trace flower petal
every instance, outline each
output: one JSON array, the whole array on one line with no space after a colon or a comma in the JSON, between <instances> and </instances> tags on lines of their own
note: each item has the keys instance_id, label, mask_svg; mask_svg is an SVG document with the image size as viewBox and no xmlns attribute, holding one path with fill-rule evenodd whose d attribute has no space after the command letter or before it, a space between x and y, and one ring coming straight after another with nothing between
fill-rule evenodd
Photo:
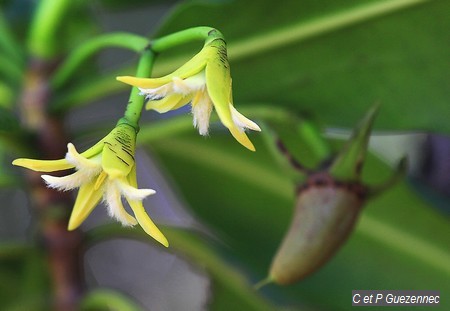
<instances>
[{"instance_id":1,"label":"flower petal","mask_svg":"<svg viewBox=\"0 0 450 311\"><path fill-rule=\"evenodd\" d=\"M128 204L129 203L136 217L138 222L146 233L152 237L157 241L166 247L168 247L169 244L167 239L161 231L157 227L147 214L142 204L140 201L128 200Z\"/></svg>"},{"instance_id":2,"label":"flower petal","mask_svg":"<svg viewBox=\"0 0 450 311\"><path fill-rule=\"evenodd\" d=\"M75 173L65 176L61 177L57 177L48 175L43 175L41 176L45 181L48 187L64 191L71 190L75 188L79 187L83 184L89 181L96 175L99 173L98 169L93 171L81 170L75 172ZM101 166L100 169L101 171Z\"/></svg>"},{"instance_id":3,"label":"flower petal","mask_svg":"<svg viewBox=\"0 0 450 311\"><path fill-rule=\"evenodd\" d=\"M50 172L64 170L69 169L74 167L74 165L70 163L65 159L55 160L39 160L23 158L18 158L20 159L16 159L11 163L14 165L24 167L30 169L34 171L45 172Z\"/></svg>"},{"instance_id":4,"label":"flower petal","mask_svg":"<svg viewBox=\"0 0 450 311\"><path fill-rule=\"evenodd\" d=\"M107 204L107 208L109 216L114 218L118 220L124 226L132 226L138 223L135 218L126 212L123 206L121 199L121 194L118 186L115 180L111 181L108 181L106 185L105 198Z\"/></svg>"},{"instance_id":5,"label":"flower petal","mask_svg":"<svg viewBox=\"0 0 450 311\"><path fill-rule=\"evenodd\" d=\"M86 219L101 199L103 193L102 189L95 190L94 187L95 180L86 183L81 186L78 193L70 218L68 226L68 230L74 230L80 226L82 222Z\"/></svg>"},{"instance_id":6,"label":"flower petal","mask_svg":"<svg viewBox=\"0 0 450 311\"><path fill-rule=\"evenodd\" d=\"M192 96L185 96L181 94L175 93L170 95L169 95L159 100L155 100L149 101L146 105L146 110L154 110L160 113L164 113L168 111L177 109L187 104L191 100Z\"/></svg>"},{"instance_id":7,"label":"flower petal","mask_svg":"<svg viewBox=\"0 0 450 311\"><path fill-rule=\"evenodd\" d=\"M103 142L104 139L102 139L93 146L88 149L80 154L83 157L87 159L93 158L94 157L102 152L103 146L104 145ZM69 145L68 148L69 150Z\"/></svg>"},{"instance_id":8,"label":"flower petal","mask_svg":"<svg viewBox=\"0 0 450 311\"><path fill-rule=\"evenodd\" d=\"M240 130L237 126L233 126L229 128L229 130L235 139L241 144L248 149L252 151L255 151L255 147L254 146L249 139L244 131Z\"/></svg>"},{"instance_id":9,"label":"flower petal","mask_svg":"<svg viewBox=\"0 0 450 311\"><path fill-rule=\"evenodd\" d=\"M236 110L234 106L230 104L230 108L232 116L232 118L234 122L238 127L242 129L247 128L257 131L261 131L260 127L254 122L244 116Z\"/></svg>"},{"instance_id":10,"label":"flower petal","mask_svg":"<svg viewBox=\"0 0 450 311\"><path fill-rule=\"evenodd\" d=\"M192 76L198 73L204 69L206 62L207 51L204 47L202 50L182 66L172 73L162 77L158 78L138 78L130 76L120 76L116 78L117 80L130 85L142 88L157 88L171 82L174 77L182 79Z\"/></svg>"},{"instance_id":11,"label":"flower petal","mask_svg":"<svg viewBox=\"0 0 450 311\"><path fill-rule=\"evenodd\" d=\"M156 193L157 192L151 189L139 189L130 185L125 179L121 180L116 180L117 183L121 193L128 199L141 201L142 200L146 197L148 196Z\"/></svg>"},{"instance_id":12,"label":"flower petal","mask_svg":"<svg viewBox=\"0 0 450 311\"><path fill-rule=\"evenodd\" d=\"M229 129L233 125L233 121L231 116L231 112L229 107L231 102L231 80L228 62L221 61L220 55L215 55L215 57L208 62L205 70L206 76L207 91L217 113L222 123ZM215 47L215 54L220 53L216 50L220 47Z\"/></svg>"},{"instance_id":13,"label":"flower petal","mask_svg":"<svg viewBox=\"0 0 450 311\"><path fill-rule=\"evenodd\" d=\"M137 200L132 200L127 197L126 198L136 217L138 222L146 233L152 237L166 247L168 247L168 241L166 238L153 222L145 211L141 201ZM131 187L137 188L136 169L132 169L128 177L128 182Z\"/></svg>"},{"instance_id":14,"label":"flower petal","mask_svg":"<svg viewBox=\"0 0 450 311\"><path fill-rule=\"evenodd\" d=\"M172 91L176 93L186 94L198 91L198 90L202 90L206 88L206 84L205 73L206 72L202 71L198 73L185 79L181 79L178 77L174 77L172 80Z\"/></svg>"},{"instance_id":15,"label":"flower petal","mask_svg":"<svg viewBox=\"0 0 450 311\"><path fill-rule=\"evenodd\" d=\"M166 84L171 82L172 78L171 74L163 77L150 79L151 78L139 78L131 76L120 76L116 77L116 80L137 87L147 89L155 89L160 87Z\"/></svg>"},{"instance_id":16,"label":"flower petal","mask_svg":"<svg viewBox=\"0 0 450 311\"><path fill-rule=\"evenodd\" d=\"M209 124L211 112L213 107L209 98L205 90L200 90L196 92L196 93L191 102L192 106L193 121L194 127L198 128L200 135L204 136L208 134Z\"/></svg>"},{"instance_id":17,"label":"flower petal","mask_svg":"<svg viewBox=\"0 0 450 311\"><path fill-rule=\"evenodd\" d=\"M100 168L100 166L99 161L95 161L88 159L82 155L78 153L78 152L75 147L72 143L67 144L68 151L65 158L66 158L67 162L71 163L72 164L79 170L94 170Z\"/></svg>"}]
</instances>

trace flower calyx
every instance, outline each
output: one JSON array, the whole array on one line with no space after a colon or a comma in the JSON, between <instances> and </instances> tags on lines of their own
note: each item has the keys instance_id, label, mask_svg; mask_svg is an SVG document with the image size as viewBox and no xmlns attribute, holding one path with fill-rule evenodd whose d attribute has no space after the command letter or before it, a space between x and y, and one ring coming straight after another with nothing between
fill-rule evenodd
<instances>
[{"instance_id":1,"label":"flower calyx","mask_svg":"<svg viewBox=\"0 0 450 311\"><path fill-rule=\"evenodd\" d=\"M147 214L141 201L146 197L155 193L153 189L138 189L137 184L135 158L134 160L136 136L137 131L134 127L124 122L119 121L118 125L105 137L96 144L84 152L79 153L73 144L68 143L68 151L64 159L54 160L40 160L20 158L13 161L13 165L21 166L38 172L51 172L75 168L75 172L67 176L59 177L48 175L41 175L48 187L64 191L80 188L69 221L68 230L76 230L101 200L105 201L109 215L117 220L125 226L132 226L139 223L146 233L162 244L167 247L168 241ZM127 212L122 203L122 195L126 200L134 213L134 217Z\"/></svg>"}]
</instances>

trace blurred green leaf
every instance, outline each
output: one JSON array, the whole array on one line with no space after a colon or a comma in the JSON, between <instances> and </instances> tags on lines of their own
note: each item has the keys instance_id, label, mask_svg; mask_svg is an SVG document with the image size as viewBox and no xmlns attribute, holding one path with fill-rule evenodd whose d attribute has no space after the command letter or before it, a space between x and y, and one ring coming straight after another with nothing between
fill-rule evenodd
<instances>
[{"instance_id":1,"label":"blurred green leaf","mask_svg":"<svg viewBox=\"0 0 450 311\"><path fill-rule=\"evenodd\" d=\"M2 257L0 260L0 303L2 310L15 311L41 311L48 310L50 306L50 283L48 277L47 271L48 266L42 252L32 248L28 245L26 246L19 243L15 246L9 243L1 245ZM4 252L9 252L9 256Z\"/></svg>"},{"instance_id":2,"label":"blurred green leaf","mask_svg":"<svg viewBox=\"0 0 450 311\"><path fill-rule=\"evenodd\" d=\"M13 91L11 87L5 84L1 83L0 84L0 108L10 108L13 101Z\"/></svg>"},{"instance_id":3,"label":"blurred green leaf","mask_svg":"<svg viewBox=\"0 0 450 311\"><path fill-rule=\"evenodd\" d=\"M4 107L0 107L0 155L0 162L3 158L3 154L10 154L14 151L23 151L30 147L26 145L26 134L20 127L19 121L12 111ZM0 169L0 173L1 172L5 170Z\"/></svg>"},{"instance_id":4,"label":"blurred green leaf","mask_svg":"<svg viewBox=\"0 0 450 311\"><path fill-rule=\"evenodd\" d=\"M0 107L0 135L16 131L20 128L19 123L13 112L5 108Z\"/></svg>"},{"instance_id":5,"label":"blurred green leaf","mask_svg":"<svg viewBox=\"0 0 450 311\"><path fill-rule=\"evenodd\" d=\"M289 0L278 6L267 0L263 1L232 1L221 4L210 5L194 1L188 2L177 8L158 33L164 34L196 25L207 25L218 28L227 38L232 71L235 102L254 101L275 102L298 111L307 111L319 117L330 125L352 127L374 102L380 102L383 112L378 119L375 128L387 130L426 130L450 134L448 118L450 114L448 79L449 66L448 55L450 44L446 30L450 22L446 14L450 9L450 2L405 0L374 1L370 0L335 1ZM155 75L172 68L173 64L189 57L185 53L183 58L171 57L164 62L163 55L159 68L157 61ZM234 22L228 22L231 15Z\"/></svg>"},{"instance_id":6,"label":"blurred green leaf","mask_svg":"<svg viewBox=\"0 0 450 311\"><path fill-rule=\"evenodd\" d=\"M162 230L170 242L170 247L166 250L178 253L185 257L188 261L202 268L206 269L213 282L213 295L210 300L209 310L274 310L267 301L266 301L254 290L250 286L238 270L224 260L223 256L213 245L197 234L186 230L164 227ZM95 228L87 232L87 243L91 245L100 241L117 237L125 237L139 239L146 242L156 243L151 239L141 230L131 230L114 224Z\"/></svg>"},{"instance_id":7,"label":"blurred green leaf","mask_svg":"<svg viewBox=\"0 0 450 311\"><path fill-rule=\"evenodd\" d=\"M6 242L0 242L0 260L20 258L20 257L24 257L30 253L31 249L30 245L27 244L22 242L16 242L8 241Z\"/></svg>"},{"instance_id":8,"label":"blurred green leaf","mask_svg":"<svg viewBox=\"0 0 450 311\"><path fill-rule=\"evenodd\" d=\"M212 278L213 282L213 295L208 310L274 310L268 303L261 298L255 290L251 288L240 272L239 272L224 260L222 255L215 250L214 246L197 236L196 234L185 231L173 229L164 229L173 248L181 253L196 264L205 268Z\"/></svg>"},{"instance_id":9,"label":"blurred green leaf","mask_svg":"<svg viewBox=\"0 0 450 311\"><path fill-rule=\"evenodd\" d=\"M22 65L23 61L22 56L23 58L22 52L19 47L12 34L6 19L3 12L3 8L0 11L0 53L3 52L7 54L7 58L15 64L13 65Z\"/></svg>"},{"instance_id":10,"label":"blurred green leaf","mask_svg":"<svg viewBox=\"0 0 450 311\"><path fill-rule=\"evenodd\" d=\"M178 2L175 0L130 0L126 1L118 0L100 0L101 3L105 8L113 10L117 10L136 9L136 7L148 7L152 5L157 5Z\"/></svg>"}]
</instances>

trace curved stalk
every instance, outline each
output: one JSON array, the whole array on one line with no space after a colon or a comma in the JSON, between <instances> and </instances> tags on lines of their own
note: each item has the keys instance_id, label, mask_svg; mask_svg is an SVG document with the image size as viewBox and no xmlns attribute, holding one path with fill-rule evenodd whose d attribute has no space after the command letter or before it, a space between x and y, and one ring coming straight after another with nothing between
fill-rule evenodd
<instances>
[{"instance_id":1,"label":"curved stalk","mask_svg":"<svg viewBox=\"0 0 450 311\"><path fill-rule=\"evenodd\" d=\"M197 40L213 40L219 38L223 39L223 35L217 30L211 27L196 27L180 31L160 38L156 39L152 41L152 49L155 53L159 53L179 45Z\"/></svg>"},{"instance_id":2,"label":"curved stalk","mask_svg":"<svg viewBox=\"0 0 450 311\"><path fill-rule=\"evenodd\" d=\"M137 87L133 87L130 96L124 117L124 118L119 121L119 123L127 122L126 123L132 125L138 132L139 128L138 123L142 112L143 106L145 102L145 97L140 95L140 91ZM153 65L155 53L149 48L143 52L139 62L136 74L136 77L149 77L151 73Z\"/></svg>"},{"instance_id":3,"label":"curved stalk","mask_svg":"<svg viewBox=\"0 0 450 311\"><path fill-rule=\"evenodd\" d=\"M52 88L58 88L63 85L78 66L87 58L102 48L114 46L128 48L134 51L141 51L148 45L149 41L141 37L123 33L116 33L107 35L88 41L72 53L55 75L51 81ZM109 94L123 90L126 86L110 78L110 76L119 76L130 71L130 67L126 67L114 72L98 78L94 81L90 81L71 91L50 104L51 112L57 113L67 109L80 106ZM151 41L149 48L154 54L160 53L166 50L194 40L212 40L223 37L221 33L215 29L210 27L195 27L165 36ZM128 36L133 41L129 43L123 42L124 36ZM145 75L144 78L150 75Z\"/></svg>"},{"instance_id":4,"label":"curved stalk","mask_svg":"<svg viewBox=\"0 0 450 311\"><path fill-rule=\"evenodd\" d=\"M56 72L50 82L52 88L59 88L69 80L71 75L77 70L82 63L103 49L112 47L128 49L135 52L140 52L149 44L149 40L144 37L129 33L121 32L119 33L111 33L99 36L87 41L81 45L70 54Z\"/></svg>"}]
</instances>

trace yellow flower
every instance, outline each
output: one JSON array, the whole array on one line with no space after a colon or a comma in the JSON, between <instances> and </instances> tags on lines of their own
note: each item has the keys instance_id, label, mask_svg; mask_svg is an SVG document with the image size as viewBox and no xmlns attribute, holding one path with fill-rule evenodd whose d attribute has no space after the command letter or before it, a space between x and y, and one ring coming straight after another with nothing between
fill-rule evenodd
<instances>
[{"instance_id":1,"label":"yellow flower","mask_svg":"<svg viewBox=\"0 0 450 311\"><path fill-rule=\"evenodd\" d=\"M207 135L208 133L210 115L214 106L222 123L226 126L237 141L250 150L256 150L245 133L245 129L260 131L259 126L239 113L233 106L230 70L227 55L225 42L221 39L216 39L206 43L202 50L184 65L172 73L163 77L150 79L125 76L117 77L117 80L139 88L141 92L149 100L145 109L151 109L163 113L174 110L191 103L194 126L198 128L200 135Z\"/></svg>"},{"instance_id":2,"label":"yellow flower","mask_svg":"<svg viewBox=\"0 0 450 311\"><path fill-rule=\"evenodd\" d=\"M69 143L65 159L55 160L49 160L17 159L13 161L14 165L21 166L35 171L50 172L75 168L77 172L63 177L56 177L48 175L41 175L49 187L64 191L80 188L69 221L68 230L73 230L80 226L103 197L107 205L108 214L126 226L132 226L139 223L146 233L162 244L167 247L168 241L146 213L142 203L144 198L156 192L150 189L137 189L136 170L134 157L136 136L136 130L128 124L120 124L104 138L85 152L79 154L73 144ZM124 208L121 199L122 195L126 198L136 218L128 214Z\"/></svg>"}]
</instances>

